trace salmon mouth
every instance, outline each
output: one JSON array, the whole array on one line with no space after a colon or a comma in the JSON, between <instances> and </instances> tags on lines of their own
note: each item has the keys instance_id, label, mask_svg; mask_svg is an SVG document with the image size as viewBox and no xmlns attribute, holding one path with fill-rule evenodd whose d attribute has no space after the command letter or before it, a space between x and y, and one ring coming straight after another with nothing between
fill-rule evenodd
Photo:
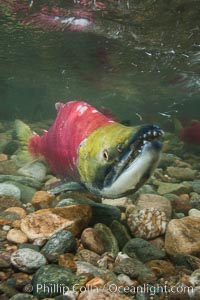
<instances>
[{"instance_id":1,"label":"salmon mouth","mask_svg":"<svg viewBox=\"0 0 200 300\"><path fill-rule=\"evenodd\" d=\"M122 152L120 156L113 166L108 170L104 180L104 187L103 189L106 194L109 194L109 196L117 194L123 196L125 190L130 190L130 192L133 192L143 185L145 181L149 178L157 165L160 157L160 153L162 148L162 144L160 140L164 133L160 127L156 125L143 125L129 141L125 148Z\"/></svg>"}]
</instances>

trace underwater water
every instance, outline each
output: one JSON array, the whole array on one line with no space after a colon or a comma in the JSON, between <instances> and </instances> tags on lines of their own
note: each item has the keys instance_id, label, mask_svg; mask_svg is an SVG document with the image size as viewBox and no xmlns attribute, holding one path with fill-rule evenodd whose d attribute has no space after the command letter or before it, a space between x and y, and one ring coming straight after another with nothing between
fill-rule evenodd
<instances>
[{"instance_id":1,"label":"underwater water","mask_svg":"<svg viewBox=\"0 0 200 300\"><path fill-rule=\"evenodd\" d=\"M200 108L200 0L0 0L0 300L34 299L121 300L200 299L200 118L199 114ZM72 102L65 106L58 102L67 102L73 100L84 100L92 105ZM141 125L136 128L121 125ZM59 113L54 123L56 114L55 103ZM104 113L107 117L98 112L93 106Z\"/></svg>"},{"instance_id":2,"label":"underwater water","mask_svg":"<svg viewBox=\"0 0 200 300\"><path fill-rule=\"evenodd\" d=\"M104 1L100 2L92 1L30 1L0 0L0 120L13 120L17 118L34 121L54 118L55 114L54 103L78 99L84 100L99 108L105 107L110 110L122 120L129 120L132 125L141 122L152 122L170 125L174 116L182 116L191 120L199 118L200 63L199 6L199 1L149 1ZM90 21L91 25L85 28L77 28L73 29L69 26L64 27L68 18L82 18L81 26Z\"/></svg>"}]
</instances>

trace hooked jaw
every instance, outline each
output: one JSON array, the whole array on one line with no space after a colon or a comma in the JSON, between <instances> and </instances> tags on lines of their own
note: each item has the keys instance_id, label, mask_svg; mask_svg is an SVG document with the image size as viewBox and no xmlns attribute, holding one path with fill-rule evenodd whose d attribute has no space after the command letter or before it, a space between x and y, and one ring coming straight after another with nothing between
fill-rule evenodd
<instances>
[{"instance_id":1,"label":"hooked jaw","mask_svg":"<svg viewBox=\"0 0 200 300\"><path fill-rule=\"evenodd\" d=\"M104 181L104 187L101 193L104 197L117 198L129 193L135 192L137 190L143 185L146 180L148 180L151 175L155 169L159 161L162 143L158 140L164 133L159 126L153 125L146 125L141 128L132 138L129 142L126 148L120 157L118 162L114 165L112 169L107 175Z\"/></svg>"}]
</instances>

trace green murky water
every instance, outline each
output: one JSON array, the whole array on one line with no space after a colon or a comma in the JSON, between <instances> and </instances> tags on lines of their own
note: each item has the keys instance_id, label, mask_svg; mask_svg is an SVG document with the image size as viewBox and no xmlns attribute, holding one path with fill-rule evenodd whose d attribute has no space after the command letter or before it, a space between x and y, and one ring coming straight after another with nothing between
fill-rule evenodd
<instances>
[{"instance_id":1,"label":"green murky water","mask_svg":"<svg viewBox=\"0 0 200 300\"><path fill-rule=\"evenodd\" d=\"M150 121L168 123L174 115L181 115L189 117L190 119L199 118L200 64L200 1L149 1L104 1L107 10L94 9L95 2L90 2L89 10L95 23L95 27L85 32L49 29L43 26L25 26L22 21L28 16L20 11L14 12L6 7L5 2L0 0L1 15L0 32L0 118L10 120L17 118L28 120L39 120L53 118L55 114L54 102L81 99L87 101L99 108L103 106L108 108L118 115L121 119L127 119L134 123L138 123L142 117L144 122ZM34 1L32 6L33 12L28 13L29 18L35 13L39 12L43 6L48 5L48 9L56 5L60 8L86 10L79 4L71 2L59 1ZM17 1L27 5L27 1ZM9 0L8 3L16 2Z\"/></svg>"}]
</instances>

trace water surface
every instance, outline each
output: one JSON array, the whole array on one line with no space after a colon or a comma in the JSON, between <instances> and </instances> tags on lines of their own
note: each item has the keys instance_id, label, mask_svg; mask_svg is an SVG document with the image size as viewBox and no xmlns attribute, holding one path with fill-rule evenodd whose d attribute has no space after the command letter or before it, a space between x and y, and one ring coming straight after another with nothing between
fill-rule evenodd
<instances>
[{"instance_id":1,"label":"water surface","mask_svg":"<svg viewBox=\"0 0 200 300\"><path fill-rule=\"evenodd\" d=\"M145 122L163 123L170 122L175 115L185 116L191 119L199 119L200 61L199 17L200 9L199 1L119 1L107 1L101 2L106 6L100 9L95 6L95 2L90 2L85 6L77 2L55 1L34 1L29 12L19 9L11 10L13 4L27 4L28 1L13 1L9 0L10 6L6 6L4 1L0 0L1 15L0 32L0 118L8 120L19 118L26 120L41 120L55 117L54 102L78 99L85 100L98 107L106 107L118 115L120 119L128 120L132 123ZM33 13L40 13L45 6L50 12L53 6L73 12L78 9L82 15L90 14L94 26L83 32L49 27L39 24L28 25L24 20L31 20Z\"/></svg>"}]
</instances>

